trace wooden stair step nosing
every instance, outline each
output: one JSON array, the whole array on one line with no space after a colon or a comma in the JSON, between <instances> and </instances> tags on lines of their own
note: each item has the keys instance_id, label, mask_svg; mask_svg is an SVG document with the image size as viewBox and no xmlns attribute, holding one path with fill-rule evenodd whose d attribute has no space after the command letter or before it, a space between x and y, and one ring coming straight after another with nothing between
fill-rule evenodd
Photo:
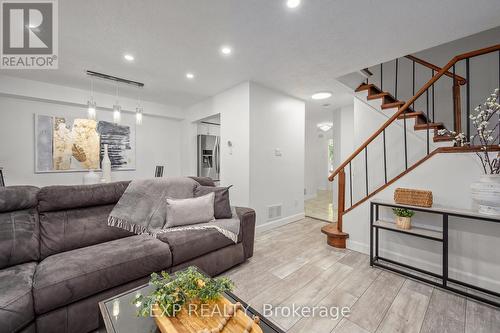
<instances>
[{"instance_id":1,"label":"wooden stair step nosing","mask_svg":"<svg viewBox=\"0 0 500 333\"><path fill-rule=\"evenodd\" d=\"M385 103L381 105L382 109L386 109L399 107L404 105L406 103L402 101L397 101L395 102Z\"/></svg>"},{"instance_id":2,"label":"wooden stair step nosing","mask_svg":"<svg viewBox=\"0 0 500 333\"><path fill-rule=\"evenodd\" d=\"M373 100L375 99L388 97L390 94L387 92L381 92L383 93L372 94L368 94L370 95L366 98L369 100Z\"/></svg>"},{"instance_id":3,"label":"wooden stair step nosing","mask_svg":"<svg viewBox=\"0 0 500 333\"><path fill-rule=\"evenodd\" d=\"M415 130L426 130L429 126L429 129L440 129L444 128L444 124L442 123L422 123L420 124L416 124L414 127Z\"/></svg>"},{"instance_id":4,"label":"wooden stair step nosing","mask_svg":"<svg viewBox=\"0 0 500 333\"><path fill-rule=\"evenodd\" d=\"M405 112L398 117L398 119L410 118L414 118L423 117L425 118L425 114L421 111L413 111L409 112Z\"/></svg>"}]
</instances>

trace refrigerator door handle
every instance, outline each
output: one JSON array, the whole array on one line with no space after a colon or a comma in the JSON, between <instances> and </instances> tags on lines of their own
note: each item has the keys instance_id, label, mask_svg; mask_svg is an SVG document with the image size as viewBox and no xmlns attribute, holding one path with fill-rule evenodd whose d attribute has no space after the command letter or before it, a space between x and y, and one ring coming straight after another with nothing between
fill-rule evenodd
<instances>
[{"instance_id":1,"label":"refrigerator door handle","mask_svg":"<svg viewBox=\"0 0 500 333\"><path fill-rule=\"evenodd\" d=\"M216 171L218 175L218 178L220 178L220 137L217 137L216 142L216 160L217 166Z\"/></svg>"}]
</instances>

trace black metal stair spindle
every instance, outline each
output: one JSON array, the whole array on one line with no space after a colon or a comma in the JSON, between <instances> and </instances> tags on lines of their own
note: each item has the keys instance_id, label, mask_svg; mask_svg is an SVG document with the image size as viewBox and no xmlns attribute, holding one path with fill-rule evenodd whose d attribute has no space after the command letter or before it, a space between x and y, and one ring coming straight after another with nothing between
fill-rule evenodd
<instances>
[{"instance_id":1,"label":"black metal stair spindle","mask_svg":"<svg viewBox=\"0 0 500 333\"><path fill-rule=\"evenodd\" d=\"M455 95L454 90L453 90L452 94L453 104L453 120L454 128L456 123L457 125L456 119L456 115L455 111L457 106L456 107L457 100L456 102ZM453 79L453 88L451 89L454 89L454 86L456 84L455 77L456 68L454 63L452 67ZM456 131L459 129L455 128L453 129Z\"/></svg>"},{"instance_id":2,"label":"black metal stair spindle","mask_svg":"<svg viewBox=\"0 0 500 333\"><path fill-rule=\"evenodd\" d=\"M352 195L352 166L350 161L349 163L349 177L350 193L350 200L351 208L353 204Z\"/></svg>"},{"instance_id":3,"label":"black metal stair spindle","mask_svg":"<svg viewBox=\"0 0 500 333\"><path fill-rule=\"evenodd\" d=\"M367 197L369 192L368 187L368 163L367 150L367 146L365 146L365 165L366 181L366 195Z\"/></svg>"},{"instance_id":4,"label":"black metal stair spindle","mask_svg":"<svg viewBox=\"0 0 500 333\"><path fill-rule=\"evenodd\" d=\"M383 63L381 63L380 66L380 88L383 92Z\"/></svg>"},{"instance_id":5,"label":"black metal stair spindle","mask_svg":"<svg viewBox=\"0 0 500 333\"><path fill-rule=\"evenodd\" d=\"M404 142L404 149L405 155L404 153L405 163L405 170L409 169L408 168L408 164L407 149L407 122L406 109L404 113L403 111L403 118Z\"/></svg>"},{"instance_id":6,"label":"black metal stair spindle","mask_svg":"<svg viewBox=\"0 0 500 333\"><path fill-rule=\"evenodd\" d=\"M435 97L434 82L431 87L432 91L432 121L435 122ZM434 69L432 69L432 75L430 76L434 77L434 73L435 75Z\"/></svg>"},{"instance_id":7,"label":"black metal stair spindle","mask_svg":"<svg viewBox=\"0 0 500 333\"><path fill-rule=\"evenodd\" d=\"M470 138L470 58L466 58L466 79L467 83L466 96L466 136L467 140L471 139Z\"/></svg>"},{"instance_id":8,"label":"black metal stair spindle","mask_svg":"<svg viewBox=\"0 0 500 333\"><path fill-rule=\"evenodd\" d=\"M426 129L427 135L426 141L427 145L427 155L429 155L430 151L430 140L429 136L430 132L430 127L429 108L429 89L427 89L426 92L426 104L427 122L427 131Z\"/></svg>"},{"instance_id":9,"label":"black metal stair spindle","mask_svg":"<svg viewBox=\"0 0 500 333\"><path fill-rule=\"evenodd\" d=\"M395 63L395 99L397 99L398 95L398 64L399 60L400 59L396 58Z\"/></svg>"},{"instance_id":10,"label":"black metal stair spindle","mask_svg":"<svg viewBox=\"0 0 500 333\"><path fill-rule=\"evenodd\" d=\"M412 64L412 96L416 95L415 94L415 62L413 59ZM414 102L413 101L412 106L413 110L415 110L414 106Z\"/></svg>"},{"instance_id":11,"label":"black metal stair spindle","mask_svg":"<svg viewBox=\"0 0 500 333\"><path fill-rule=\"evenodd\" d=\"M384 174L385 184L387 184L387 169L386 164L387 166L386 151L386 133L384 128L383 133L383 148L384 166Z\"/></svg>"}]
</instances>

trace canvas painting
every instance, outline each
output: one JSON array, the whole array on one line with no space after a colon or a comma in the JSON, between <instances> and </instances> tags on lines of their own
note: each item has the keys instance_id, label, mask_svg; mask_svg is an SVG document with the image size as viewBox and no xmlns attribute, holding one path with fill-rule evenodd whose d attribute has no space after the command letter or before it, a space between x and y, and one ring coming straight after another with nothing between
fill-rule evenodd
<instances>
[{"instance_id":1,"label":"canvas painting","mask_svg":"<svg viewBox=\"0 0 500 333\"><path fill-rule=\"evenodd\" d=\"M100 169L100 162L102 158L104 144L108 144L108 151L113 169L130 170L135 169L135 134L132 126L120 125L104 121L75 118L39 115L35 115L35 148L36 172L55 172L82 171L92 169Z\"/></svg>"}]
</instances>

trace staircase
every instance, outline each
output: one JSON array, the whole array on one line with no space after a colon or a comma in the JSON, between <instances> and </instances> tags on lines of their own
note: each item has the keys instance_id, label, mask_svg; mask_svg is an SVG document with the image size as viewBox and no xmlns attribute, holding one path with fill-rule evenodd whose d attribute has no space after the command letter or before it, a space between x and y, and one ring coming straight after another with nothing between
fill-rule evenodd
<instances>
[{"instance_id":1,"label":"staircase","mask_svg":"<svg viewBox=\"0 0 500 333\"><path fill-rule=\"evenodd\" d=\"M465 132L466 137L470 137L470 123L469 118L472 107L470 93L471 89L470 76L470 59L475 58L474 62L480 61L482 55L498 53L499 64L498 85L500 85L500 44L455 56L442 68L412 56L405 56L406 61L412 61L413 96L406 101L398 99L398 66L401 59L395 59L395 66L394 89L390 91L383 89L383 65L380 65L380 79L378 84L370 83L368 78L355 89L359 99L362 93L368 103L380 102L380 112L387 112L388 119L329 176L329 182L338 179L338 222L323 227L321 231L327 235L327 241L329 245L339 248L345 248L349 235L343 231L343 215L352 210L436 154L470 151L478 151L478 147L455 147L452 135L448 134L440 135L439 130L450 130L458 133ZM394 130L394 126L402 126L401 140L404 144L405 163L400 173L391 178L387 175L387 166L392 162L387 159L387 150L391 148L386 146L386 132ZM443 122L436 121L438 116L434 107L436 82L451 79L448 95L453 109L443 111L452 112L453 128L449 129ZM374 149L375 142L383 142L383 163L385 175L384 184L373 189L369 189L368 162L368 149ZM352 166L355 158L364 158L365 164L365 171L366 191L360 199L353 201L352 176L353 178ZM411 130L424 133L425 153L417 161L409 162L407 154L408 150L407 138ZM415 92L415 69L417 64L432 73L431 77L419 90ZM457 74L459 68L465 68L465 78ZM349 186L346 186L346 173L349 174ZM365 73L372 73L374 69L365 69ZM465 119L465 130L462 129L462 119ZM486 91L483 96L487 97L492 92ZM461 95L461 90L465 90L465 98ZM420 105L420 109L416 109L416 105ZM466 105L463 113L462 105ZM349 207L346 205L349 197Z\"/></svg>"}]
</instances>

